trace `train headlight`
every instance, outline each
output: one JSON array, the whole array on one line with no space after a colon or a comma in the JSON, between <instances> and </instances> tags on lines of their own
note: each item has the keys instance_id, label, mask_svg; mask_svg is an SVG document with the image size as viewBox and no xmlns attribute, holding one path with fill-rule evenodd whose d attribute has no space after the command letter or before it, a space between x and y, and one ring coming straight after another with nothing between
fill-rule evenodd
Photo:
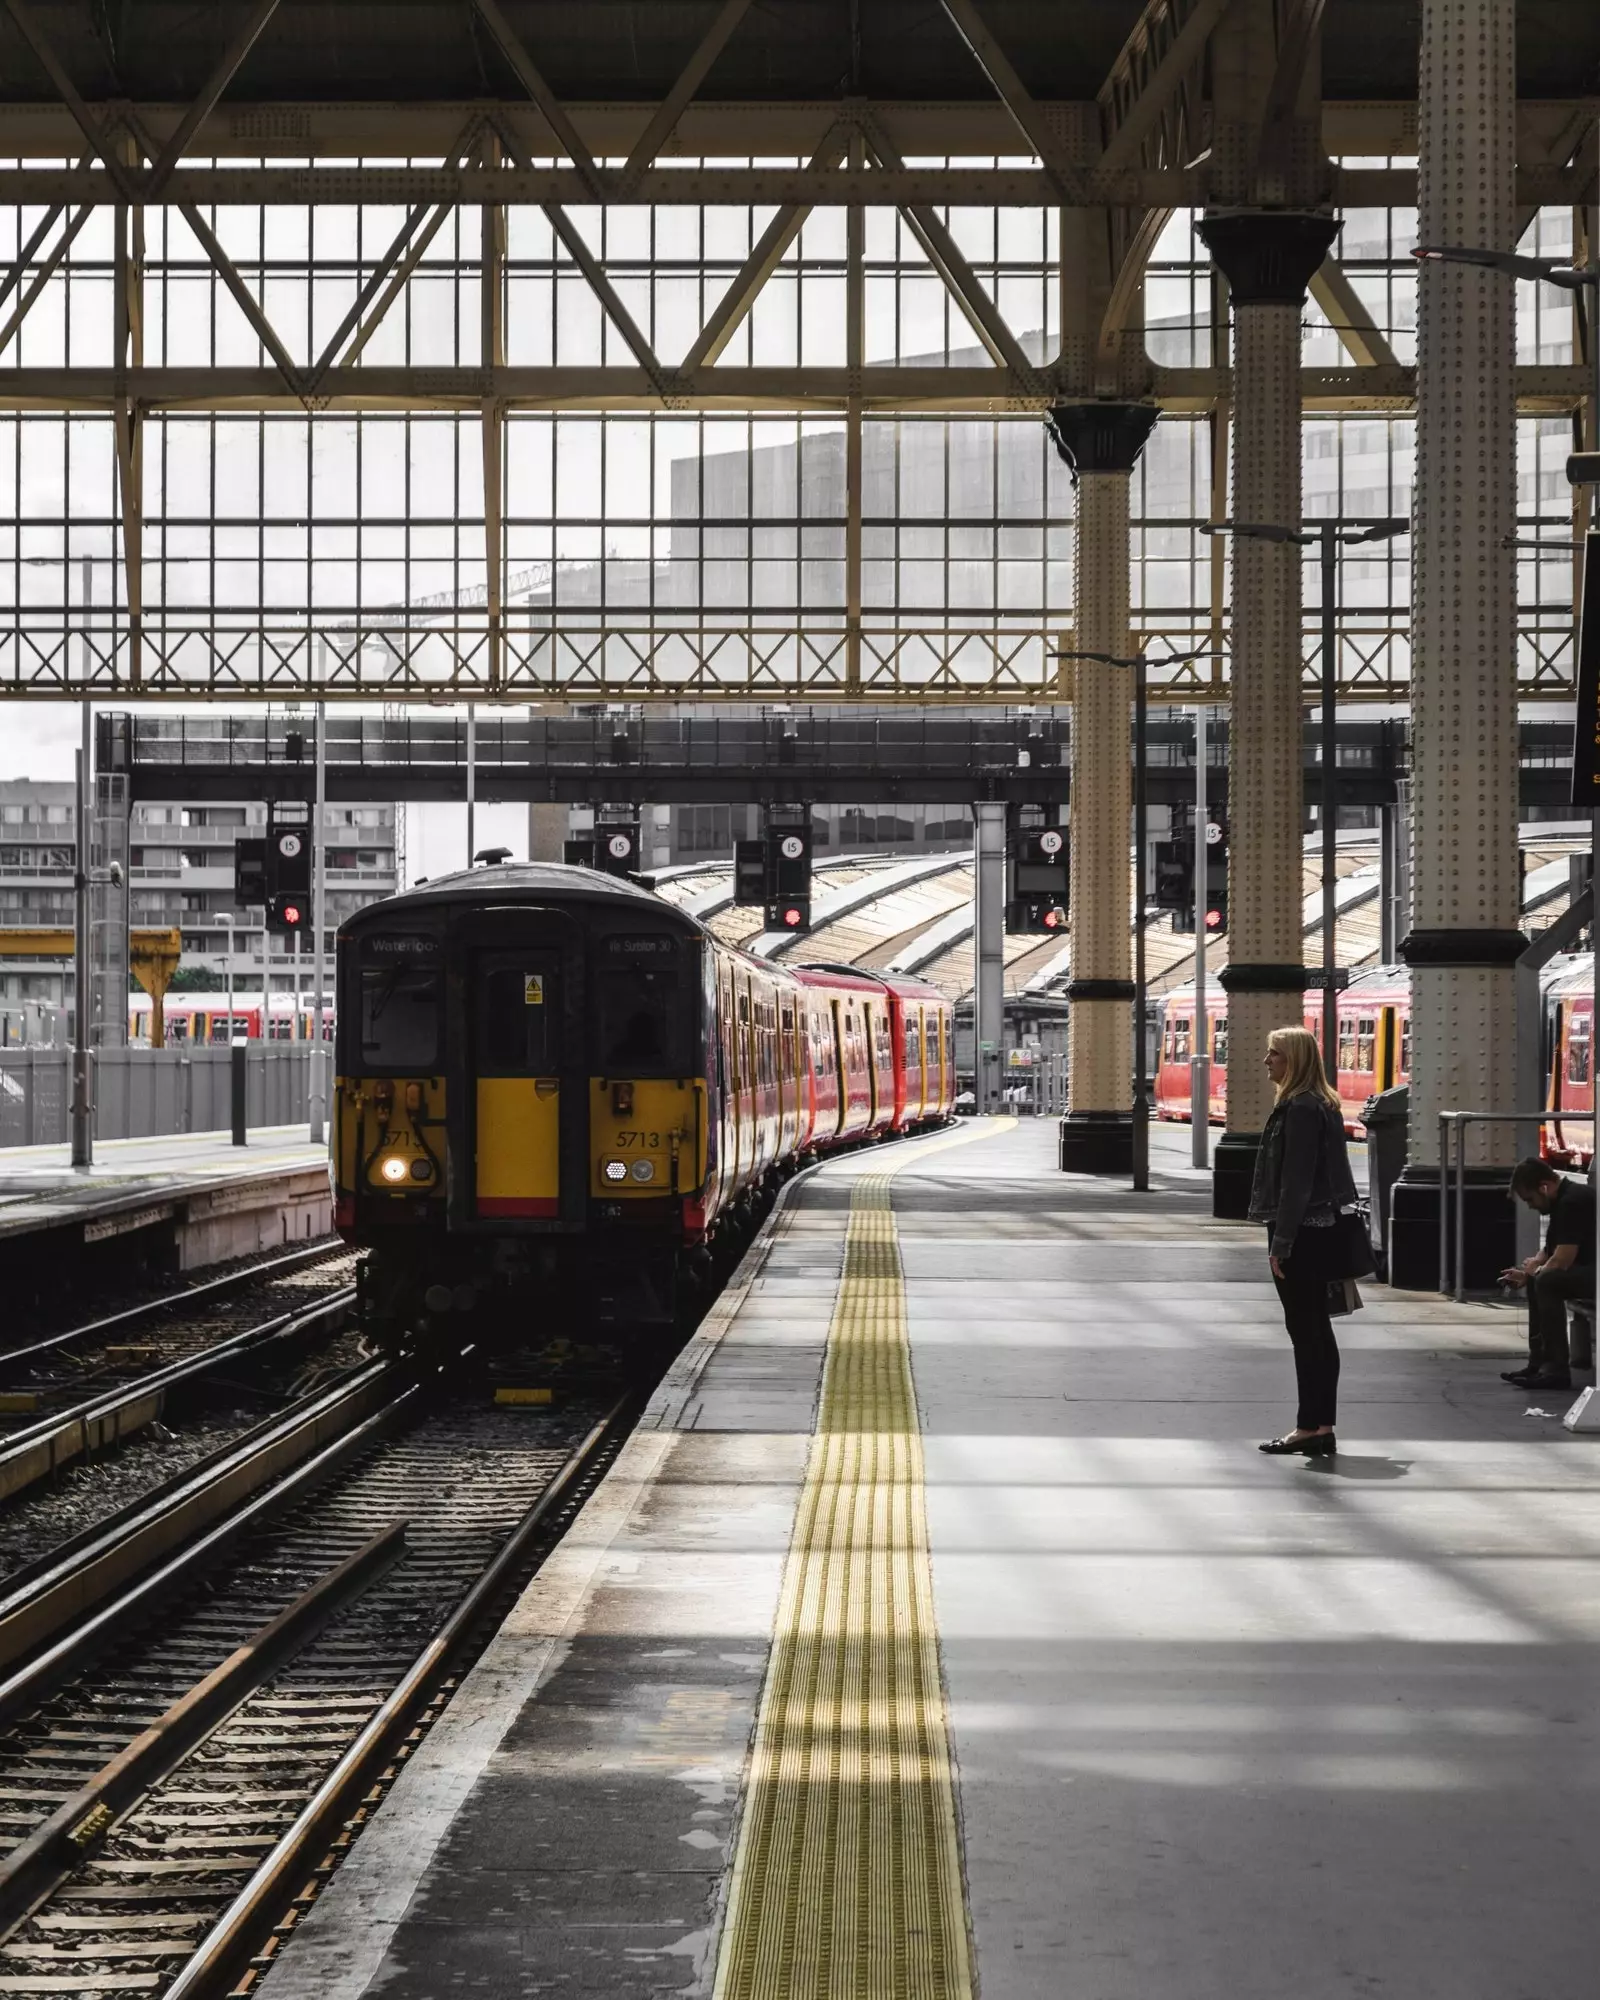
<instances>
[{"instance_id":1,"label":"train headlight","mask_svg":"<svg viewBox=\"0 0 1600 2000\"><path fill-rule=\"evenodd\" d=\"M383 1180L391 1184L397 1184L406 1180L409 1172L408 1162L404 1156L399 1154L388 1154L379 1162L379 1173Z\"/></svg>"},{"instance_id":2,"label":"train headlight","mask_svg":"<svg viewBox=\"0 0 1600 2000\"><path fill-rule=\"evenodd\" d=\"M609 1182L616 1183L626 1180L628 1176L628 1163L619 1159L605 1161L603 1169L604 1178Z\"/></svg>"},{"instance_id":3,"label":"train headlight","mask_svg":"<svg viewBox=\"0 0 1600 2000\"><path fill-rule=\"evenodd\" d=\"M632 1162L630 1170L633 1179L638 1182L645 1183L653 1180L655 1173L654 1163L649 1158L637 1158Z\"/></svg>"}]
</instances>

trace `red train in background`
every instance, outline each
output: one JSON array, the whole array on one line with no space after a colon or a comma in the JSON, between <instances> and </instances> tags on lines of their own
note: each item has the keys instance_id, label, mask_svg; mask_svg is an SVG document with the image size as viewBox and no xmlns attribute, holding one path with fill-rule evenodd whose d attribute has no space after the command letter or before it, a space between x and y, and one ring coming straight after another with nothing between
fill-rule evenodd
<instances>
[{"instance_id":1,"label":"red train in background","mask_svg":"<svg viewBox=\"0 0 1600 2000\"><path fill-rule=\"evenodd\" d=\"M1593 1153L1593 1125L1578 1119L1594 1110L1594 998L1592 961L1587 957L1558 959L1543 975L1542 1062L1546 1081L1542 1101L1551 1114L1544 1127L1543 1150L1556 1164L1586 1167ZM1359 1113L1374 1093L1410 1081L1411 1025L1409 972L1403 967L1385 967L1358 976L1340 993L1338 1021L1338 1088L1349 1134L1363 1137ZM1192 986L1169 993L1163 1004L1155 1083L1157 1117L1186 1123L1190 1116L1190 1057L1195 1031L1195 994ZM1207 1042L1211 1056L1210 1113L1213 1123L1225 1119L1229 1057L1228 995L1217 988L1207 994ZM1303 1024L1321 1040L1322 994L1312 990L1303 997Z\"/></svg>"},{"instance_id":2,"label":"red train in background","mask_svg":"<svg viewBox=\"0 0 1600 2000\"><path fill-rule=\"evenodd\" d=\"M1374 1092L1410 1081L1410 998L1408 974L1404 968L1383 968L1357 977L1340 994L1338 1029L1338 1087L1349 1133L1360 1135L1360 1111ZM1155 1088L1157 1115L1162 1119L1187 1121L1190 1116L1190 1057L1195 1030L1195 994L1193 987L1174 991L1165 1000ZM1227 993L1215 988L1207 996L1208 1051L1211 1056L1210 1105L1212 1121L1220 1122L1226 1115L1229 1051ZM1303 1023L1321 1042L1322 994L1312 990L1303 997Z\"/></svg>"}]
</instances>

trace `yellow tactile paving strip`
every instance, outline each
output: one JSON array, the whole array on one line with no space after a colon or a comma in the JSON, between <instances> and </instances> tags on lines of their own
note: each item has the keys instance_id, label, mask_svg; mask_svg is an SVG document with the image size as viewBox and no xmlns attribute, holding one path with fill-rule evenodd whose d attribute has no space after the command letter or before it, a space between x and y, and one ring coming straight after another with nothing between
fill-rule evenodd
<instances>
[{"instance_id":1,"label":"yellow tactile paving strip","mask_svg":"<svg viewBox=\"0 0 1600 2000\"><path fill-rule=\"evenodd\" d=\"M893 1172L949 1145L995 1134L991 1120L859 1177L854 1186L840 1286L829 1333L819 1415L795 1521L756 1734L715 1985L716 2000L969 2000L973 1992L952 1768L929 1560L921 1438L911 1372L903 1276L889 1188Z\"/></svg>"}]
</instances>

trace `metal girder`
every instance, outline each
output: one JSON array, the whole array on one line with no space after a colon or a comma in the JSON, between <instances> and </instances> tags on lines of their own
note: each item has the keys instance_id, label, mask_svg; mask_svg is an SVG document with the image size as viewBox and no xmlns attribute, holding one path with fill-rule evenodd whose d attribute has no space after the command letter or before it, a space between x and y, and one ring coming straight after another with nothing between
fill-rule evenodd
<instances>
[{"instance_id":1,"label":"metal girder","mask_svg":"<svg viewBox=\"0 0 1600 2000\"><path fill-rule=\"evenodd\" d=\"M1312 297L1327 318L1345 349L1359 366L1398 366L1397 358L1386 334L1377 325L1340 264L1330 257L1311 278L1309 288Z\"/></svg>"},{"instance_id":2,"label":"metal girder","mask_svg":"<svg viewBox=\"0 0 1600 2000\"><path fill-rule=\"evenodd\" d=\"M114 191L125 195L122 166L114 154L111 133L103 126L83 100L50 44L26 0L2 0L23 37L100 161Z\"/></svg>"},{"instance_id":3,"label":"metal girder","mask_svg":"<svg viewBox=\"0 0 1600 2000\"><path fill-rule=\"evenodd\" d=\"M630 197L645 172L655 161L721 51L748 10L751 0L723 0L723 5L664 100L651 117L645 129L629 153L616 183L622 198Z\"/></svg>"},{"instance_id":4,"label":"metal girder","mask_svg":"<svg viewBox=\"0 0 1600 2000\"><path fill-rule=\"evenodd\" d=\"M765 206L780 205L901 207L918 203L959 206L1176 208L1206 205L1209 173L1202 162L1191 167L1102 171L1085 167L1065 192L1047 172L1035 167L914 166L903 169L816 170L805 166L691 166L648 169L630 198L633 204L661 206ZM591 190L576 169L562 166L340 165L179 166L158 195L151 192L148 172L123 171L121 186L101 170L71 166L21 166L5 170L6 198L25 205L125 199L134 204L188 201L208 206L409 205L419 202L602 205L621 196ZM1328 198L1346 207L1414 206L1417 198L1417 176L1410 168L1333 168ZM1576 166L1524 165L1517 174L1518 204L1572 206L1593 198L1596 174L1591 163ZM515 133L501 125L509 146Z\"/></svg>"},{"instance_id":5,"label":"metal girder","mask_svg":"<svg viewBox=\"0 0 1600 2000\"><path fill-rule=\"evenodd\" d=\"M540 111L561 149L566 152L589 200L605 199L604 181L590 151L579 136L566 111L548 87L516 33L495 0L471 0L525 91Z\"/></svg>"},{"instance_id":6,"label":"metal girder","mask_svg":"<svg viewBox=\"0 0 1600 2000\"><path fill-rule=\"evenodd\" d=\"M996 304L972 270L944 222L931 207L918 204L900 211L946 288L997 365L1008 370L1015 381L1031 385L1041 394L1046 386L1002 316ZM870 152L886 167L902 168L904 163L886 137L863 112L863 128Z\"/></svg>"},{"instance_id":7,"label":"metal girder","mask_svg":"<svg viewBox=\"0 0 1600 2000\"><path fill-rule=\"evenodd\" d=\"M1041 106L1033 99L1006 54L989 31L975 0L941 0L942 7L1042 165L1057 200L1066 205L1080 199L1085 177L1080 167L1071 159L1053 131Z\"/></svg>"},{"instance_id":8,"label":"metal girder","mask_svg":"<svg viewBox=\"0 0 1600 2000\"><path fill-rule=\"evenodd\" d=\"M1008 367L869 364L857 370L827 366L706 367L671 378L672 406L690 410L843 410L854 395L867 413L1037 414L1046 400L1036 385L1018 381ZM397 365L334 366L318 385L317 405L358 410L475 409L488 394L514 409L649 409L662 407L662 390L643 367L619 364L483 368ZM0 369L0 409L109 410L120 389L148 409L268 410L304 407L299 390L286 389L280 371L259 367L148 367L127 369L76 366ZM1414 400L1415 371L1406 365L1301 370L1302 402L1311 411L1406 411ZM1151 396L1168 412L1201 414L1233 394L1230 369L1157 367L1151 371ZM1557 413L1574 409L1590 388L1583 364L1527 364L1516 369L1519 407L1526 413Z\"/></svg>"},{"instance_id":9,"label":"metal girder","mask_svg":"<svg viewBox=\"0 0 1600 2000\"><path fill-rule=\"evenodd\" d=\"M488 612L417 614L404 624L394 614L304 611L145 610L143 678L132 680L129 620L105 608L51 619L33 608L0 625L0 699L243 700L602 702L774 701L929 706L969 703L1050 703L1058 697L1064 632L1059 623L998 627L898 624L867 618L849 630L840 611L735 624L651 623L650 615L516 607L503 616L503 672L493 681ZM1339 632L1340 702L1405 703L1411 682L1409 627L1355 623ZM1211 634L1201 615L1187 624L1133 635L1150 662L1152 702L1227 701L1228 679L1212 674ZM1520 624L1517 700L1572 700L1573 638L1570 617L1560 625ZM1301 629L1301 687L1309 692L1321 684L1317 633ZM1205 659L1171 657L1187 648L1206 653Z\"/></svg>"},{"instance_id":10,"label":"metal girder","mask_svg":"<svg viewBox=\"0 0 1600 2000\"><path fill-rule=\"evenodd\" d=\"M1147 140L1153 139L1202 59L1211 32L1230 0L1148 0L1140 19L1127 40L1096 100L1101 110L1104 145L1099 166L1102 172L1140 165Z\"/></svg>"},{"instance_id":11,"label":"metal girder","mask_svg":"<svg viewBox=\"0 0 1600 2000\"><path fill-rule=\"evenodd\" d=\"M773 215L681 363L679 374L689 374L718 360L756 298L798 236L810 211L805 206L785 205ZM848 147L840 126L832 127L808 164L818 170L834 167L847 155Z\"/></svg>"},{"instance_id":12,"label":"metal girder","mask_svg":"<svg viewBox=\"0 0 1600 2000\"><path fill-rule=\"evenodd\" d=\"M153 161L150 173L151 188L157 193L181 159L187 147L218 101L277 9L280 0L257 0L199 93Z\"/></svg>"},{"instance_id":13,"label":"metal girder","mask_svg":"<svg viewBox=\"0 0 1600 2000\"><path fill-rule=\"evenodd\" d=\"M351 364L375 333L450 211L442 206L431 211L426 203L410 210L340 324L309 371L308 388L314 392L330 367L340 360ZM461 154L472 148L484 122L475 113L451 150ZM363 318L375 299L379 301L369 317Z\"/></svg>"},{"instance_id":14,"label":"metal girder","mask_svg":"<svg viewBox=\"0 0 1600 2000\"><path fill-rule=\"evenodd\" d=\"M89 206L82 206L75 211L0 331L0 354L3 354L52 276L60 266L72 244L87 223L93 211Z\"/></svg>"}]
</instances>

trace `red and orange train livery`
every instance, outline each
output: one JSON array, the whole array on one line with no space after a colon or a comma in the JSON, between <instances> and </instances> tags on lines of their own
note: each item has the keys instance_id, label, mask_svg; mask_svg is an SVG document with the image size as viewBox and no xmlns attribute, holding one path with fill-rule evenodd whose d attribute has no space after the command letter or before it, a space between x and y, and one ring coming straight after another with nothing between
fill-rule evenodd
<instances>
[{"instance_id":1,"label":"red and orange train livery","mask_svg":"<svg viewBox=\"0 0 1600 2000\"><path fill-rule=\"evenodd\" d=\"M344 1236L367 1247L362 1294L368 1323L392 1339L491 1307L648 1334L674 1323L709 1273L736 1253L765 1197L798 1166L832 1149L925 1128L950 1117L955 1091L952 1005L935 987L841 968L780 966L725 945L695 918L633 883L583 868L535 864L485 867L439 879L357 912L339 931L337 980L336 1219Z\"/></svg>"}]
</instances>

